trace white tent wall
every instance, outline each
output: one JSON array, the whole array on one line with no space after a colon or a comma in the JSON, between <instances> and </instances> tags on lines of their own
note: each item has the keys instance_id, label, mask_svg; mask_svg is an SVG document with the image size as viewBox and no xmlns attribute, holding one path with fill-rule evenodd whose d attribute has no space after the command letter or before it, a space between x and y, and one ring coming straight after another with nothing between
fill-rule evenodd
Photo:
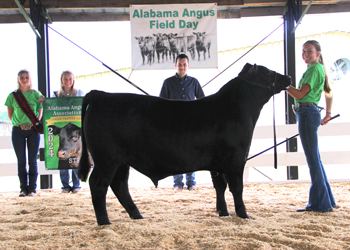
<instances>
[{"instance_id":1,"label":"white tent wall","mask_svg":"<svg viewBox=\"0 0 350 250\"><path fill-rule=\"evenodd\" d=\"M216 92L227 82L232 78L236 77L246 63L256 64L265 66L280 73L284 74L284 58L283 41L272 41L274 42L262 43L252 50L252 46L244 47L218 52L219 64L219 70L215 69L201 70L193 69L189 69L188 74L197 77L202 85L205 84L250 50L249 53L219 76L205 87L204 91L206 95L210 95ZM296 52L300 47L300 54L296 55L296 65L297 75L296 79L300 79L301 76L306 69L305 63L301 60L301 52L302 44L308 40L316 40L320 42L328 72L332 63L339 58L350 58L349 50L344 50L346 44L350 44L350 34L345 32L335 31L305 36L296 38ZM109 75L106 73L98 73L88 76L81 76L76 79L81 86L99 86L99 89L105 89L108 85L115 92L126 92L142 94L135 88L114 74ZM174 70L142 71L136 71L132 72L130 80L146 91L151 95L158 96L164 79L175 73L175 67ZM344 108L342 104L346 99L350 89L349 77L340 81L332 82L335 97L333 105L333 114L340 114L341 117L331 122L350 122L350 114ZM350 151L350 145L341 142L350 139L349 134L344 136L326 137L320 137L319 142L322 151ZM285 124L285 96L283 92L275 96L276 124L280 125ZM273 119L273 103L272 98L264 107L260 115L257 126L265 126L272 125ZM272 138L253 140L251 147L250 154L253 155L273 145ZM272 168L263 168L263 172L275 180L286 180L286 167L280 167L276 170ZM348 173L350 177L350 170L348 165L337 165L337 171L329 171L332 178L340 178L338 173ZM308 167L304 165L299 167L299 175L300 179L309 179ZM245 170L250 172L249 180L261 180L261 175L254 171ZM102 80L97 84L87 83L86 81L90 77ZM118 72L124 76L130 75L131 68L127 69L123 69ZM278 152L286 152L285 146L278 147ZM298 151L303 153L300 140L298 140ZM319 106L325 107L324 99L322 98ZM334 169L334 165L327 165L326 169ZM280 142L287 138L279 138ZM98 75L104 76L102 77L95 77ZM290 137L294 135L290 133Z\"/></svg>"},{"instance_id":2,"label":"white tent wall","mask_svg":"<svg viewBox=\"0 0 350 250\"><path fill-rule=\"evenodd\" d=\"M81 89L86 93L93 89L97 89L109 92L144 94L137 89L81 51L76 55L77 48L61 38L57 42L59 46L52 46L50 51L51 81L51 91L59 89L59 75L64 69L72 70L76 75L76 87ZM112 66L120 74L128 79L153 96L158 96L164 79L174 74L176 70L166 70L134 71L129 68L130 60L120 55L113 50L113 42L124 38L120 34L129 35L125 32L112 30L112 23L107 25L108 32L114 34L111 40L105 39L102 44L88 44L88 41L96 37L103 36L106 30L98 30L93 23L89 23L89 30L60 30L67 36L97 57L105 60L106 64ZM227 82L238 75L245 63L256 63L267 67L280 73L284 73L284 65L283 36L280 32L262 43L205 87L204 91L207 96L215 93ZM241 28L243 33L224 30L218 25L218 46L225 49L218 54L219 69L189 69L188 74L195 77L200 81L201 85L205 84L248 51L267 34L259 31L259 27L254 30L255 39L244 41L244 28L251 32L246 25ZM10 50L11 43L6 43L6 47L2 50L4 57L2 68L5 69L3 79L5 90L2 99L4 104L6 96L16 87L16 75L19 69L26 68L30 70L36 86L36 60L29 60L32 56L24 55L23 61L21 51L35 51L35 43L32 32L22 33L18 31L14 27L24 26L28 24L8 24L3 27L12 27L11 39L13 44L21 39L16 37L24 34L28 42L21 45L20 50ZM300 78L306 67L301 58L301 46L306 40L313 39L318 40L321 44L327 68L339 58L350 58L350 33L343 31L319 32L315 29L308 30L307 34L314 32L310 35L296 33L296 80ZM350 124L350 113L346 108L346 103L350 89L348 74L343 80L333 82L332 87L334 91L333 115L340 113L340 117L331 122ZM319 140L321 152L349 152L350 150L348 130L343 129L343 135L331 135L321 136ZM350 178L350 161L343 160L341 164L327 164L326 169L329 179L335 179ZM271 126L272 122L272 99L262 110L255 132L260 133L265 126ZM285 101L284 92L275 96L276 108L276 125L285 125ZM270 167L256 167L276 181L286 181L286 167L280 167L276 170L272 167L273 161ZM8 164L15 166L15 156L10 144L6 145L0 149L2 159L0 166L6 169ZM261 139L254 139L249 154L253 155L273 145L272 137L265 137ZM260 181L268 180L256 171L247 168L245 172L245 181ZM299 165L299 179L304 180L309 180L308 166ZM108 48L111 56L104 59L105 56L99 49L104 47ZM17 175L10 180L16 190L19 186ZM0 193L3 185L9 186L2 180L13 177L1 177ZM59 178L54 177L54 186L60 187ZM278 149L279 153L285 153L285 146L281 145ZM122 48L126 54L130 53L127 46ZM129 29L127 22L123 24L125 31ZM297 133L293 130L286 136L292 136ZM325 106L323 97L319 106ZM298 151L303 152L299 141ZM269 26L273 29L277 27L275 23ZM52 35L49 42L54 42L54 35ZM286 138L284 134L284 138L278 138L279 142ZM81 36L81 33L87 33L86 37ZM9 60L14 62L8 67ZM3 106L3 111L7 107ZM281 23L282 19L277 21ZM9 39L8 35L5 39Z\"/></svg>"},{"instance_id":3,"label":"white tent wall","mask_svg":"<svg viewBox=\"0 0 350 250\"><path fill-rule=\"evenodd\" d=\"M197 78L202 86L206 84L239 58L250 50L251 51L220 75L203 88L206 95L210 95L215 93L226 83L233 78L236 77L246 63L264 65L270 69L282 74L284 73L284 58L283 41L276 41L274 42L264 43L251 50L253 46L246 47L218 52L219 64L219 69L189 69L188 74ZM301 52L302 44L308 40L315 40L319 41L322 47L322 51L326 64L328 73L331 65L339 58L350 58L350 49L345 49L350 42L350 33L335 31L296 38L296 52L300 47L300 55L296 54L296 79L300 79L303 73L306 69L305 63L301 60ZM109 92L124 93L131 93L144 94L123 79L112 72L108 71L89 75L76 76L77 86L81 88L86 92L92 89L97 89ZM164 79L173 75L177 71L172 70L131 71L131 68L127 68L116 70L119 74L126 78L153 96L158 96ZM349 112L341 112L340 99L345 100L342 96L345 94L349 84L346 84L346 79L339 81L334 81L331 83L336 96L333 108L333 113L342 113L342 121L350 121L350 117ZM276 124L285 124L285 120L284 93L275 96L276 108ZM257 125L268 125L272 124L272 99L264 107ZM325 107L325 103L322 97L320 106Z\"/></svg>"}]
</instances>

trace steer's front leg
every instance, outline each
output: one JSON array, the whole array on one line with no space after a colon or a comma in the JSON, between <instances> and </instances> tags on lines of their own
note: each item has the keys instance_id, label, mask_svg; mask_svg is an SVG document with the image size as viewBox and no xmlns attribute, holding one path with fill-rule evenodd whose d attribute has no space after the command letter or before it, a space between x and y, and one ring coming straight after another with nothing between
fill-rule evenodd
<instances>
[{"instance_id":1,"label":"steer's front leg","mask_svg":"<svg viewBox=\"0 0 350 250\"><path fill-rule=\"evenodd\" d=\"M230 191L233 195L235 206L235 210L237 215L242 218L249 219L251 218L247 215L245 206L243 200L243 177L242 179L243 173L237 176L238 175L236 175L229 177L228 176L229 189Z\"/></svg>"}]
</instances>

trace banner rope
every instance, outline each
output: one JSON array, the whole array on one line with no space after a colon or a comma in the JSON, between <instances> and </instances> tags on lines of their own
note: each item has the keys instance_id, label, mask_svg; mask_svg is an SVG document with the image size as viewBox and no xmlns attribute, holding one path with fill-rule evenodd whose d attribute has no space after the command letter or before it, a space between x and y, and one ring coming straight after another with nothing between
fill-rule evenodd
<instances>
[{"instance_id":1,"label":"banner rope","mask_svg":"<svg viewBox=\"0 0 350 250\"><path fill-rule=\"evenodd\" d=\"M264 38L258 43L248 51L239 58L226 68L217 75L204 85L201 87L203 88L219 76L229 68L232 66L242 58L256 47L272 34L279 28L283 25L283 23L281 24L271 32Z\"/></svg>"},{"instance_id":2,"label":"banner rope","mask_svg":"<svg viewBox=\"0 0 350 250\"><path fill-rule=\"evenodd\" d=\"M80 46L75 43L60 33L54 29L49 25L48 26L52 31L56 32L56 33L64 38L79 48L92 57L96 60L98 61L104 66L117 75L139 90L144 93L144 94L149 95L149 94L136 85L126 78L124 77L114 70L100 60L84 49Z\"/></svg>"},{"instance_id":3,"label":"banner rope","mask_svg":"<svg viewBox=\"0 0 350 250\"><path fill-rule=\"evenodd\" d=\"M74 42L65 36L54 29L49 25L48 26L49 28L65 39L70 42L83 51L98 61L104 66L111 71L123 79L136 88L142 92L147 95L150 95L145 91L143 90L135 84L133 83L128 79L124 77L114 70L104 63L99 59L90 53ZM282 23L265 37L258 43L245 53L239 58L227 67L204 85L201 87L203 88L208 85L208 84L214 80L228 69L231 67L260 44L272 34L279 28L284 24ZM133 68L129 76L130 79L132 72L133 74Z\"/></svg>"},{"instance_id":4,"label":"banner rope","mask_svg":"<svg viewBox=\"0 0 350 250\"><path fill-rule=\"evenodd\" d=\"M131 76L134 70L135 69L131 68L131 71L128 78L129 80Z\"/></svg>"}]
</instances>

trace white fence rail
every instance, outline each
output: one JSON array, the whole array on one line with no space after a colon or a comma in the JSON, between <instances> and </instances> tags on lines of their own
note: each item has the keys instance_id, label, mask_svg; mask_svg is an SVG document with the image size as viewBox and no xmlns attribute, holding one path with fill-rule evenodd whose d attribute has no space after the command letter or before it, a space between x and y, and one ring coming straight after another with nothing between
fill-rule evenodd
<instances>
[{"instance_id":1,"label":"white fence rail","mask_svg":"<svg viewBox=\"0 0 350 250\"><path fill-rule=\"evenodd\" d=\"M350 123L331 123L331 122L325 126L321 126L318 133L319 137L328 136L350 136ZM299 148L299 152L278 153L278 166L290 166L307 165L303 150ZM324 152L320 152L323 164L350 164L350 151L338 151ZM273 155L270 151L270 153L265 153L251 159L246 163L246 167L271 167L273 164ZM298 132L297 125L293 124L294 125L280 125L276 126L276 136L279 138L289 138L299 133ZM273 130L271 126L261 126L255 128L253 139L253 145L255 139L262 139L273 138ZM253 155L249 155L250 158Z\"/></svg>"},{"instance_id":2,"label":"white fence rail","mask_svg":"<svg viewBox=\"0 0 350 250\"><path fill-rule=\"evenodd\" d=\"M319 137L329 136L344 137L350 135L350 123L329 123L328 125L319 127ZM282 153L278 153L278 166L294 166L307 165L304 154L302 149L299 149L299 152ZM344 151L337 151L321 152L322 161L325 165L346 164L350 164L350 153L349 149ZM273 150L272 150L247 161L246 168L251 167L273 167L274 158L273 157ZM0 158L0 177L9 176L17 176L17 162L5 162ZM297 125L280 125L276 126L276 133L278 138L288 138L294 135L298 134ZM254 140L273 138L273 130L271 126L259 126L255 128L252 145L254 145ZM11 140L11 136L0 136L0 150L13 149ZM38 167L39 175L43 175L58 174L58 170L52 170L46 171L44 161L38 161ZM341 176L340 172L340 176L350 180L350 176ZM43 147L43 137L41 137L41 147ZM252 153L249 157L253 155Z\"/></svg>"}]
</instances>

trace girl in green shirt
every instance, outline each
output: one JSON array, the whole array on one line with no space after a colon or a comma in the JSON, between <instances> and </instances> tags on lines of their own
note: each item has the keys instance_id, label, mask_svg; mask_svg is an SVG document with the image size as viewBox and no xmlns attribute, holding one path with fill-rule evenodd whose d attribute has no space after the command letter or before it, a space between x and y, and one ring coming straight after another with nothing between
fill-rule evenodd
<instances>
[{"instance_id":1,"label":"girl in green shirt","mask_svg":"<svg viewBox=\"0 0 350 250\"><path fill-rule=\"evenodd\" d=\"M321 159L318 146L318 126L327 124L331 116L331 112L333 97L331 90L328 83L328 78L324 68L324 64L320 44L316 41L310 40L304 43L302 53L303 60L307 65L307 69L300 80L298 88L290 87L286 90L290 95L295 98L296 116L300 137L308 165L310 171L311 183L308 205L304 208L298 209L297 212L309 211L322 212L328 212L333 210L336 205ZM325 92L326 102L326 116L321 120L320 112L317 106L323 92Z\"/></svg>"},{"instance_id":2,"label":"girl in green shirt","mask_svg":"<svg viewBox=\"0 0 350 250\"><path fill-rule=\"evenodd\" d=\"M30 120L20 107L17 102L12 93L10 93L7 98L5 104L8 110L8 116L11 121L13 126L12 133L12 141L18 162L18 173L20 184L20 197L29 196L35 196L36 192L38 171L37 170L37 158L40 140L40 134L37 134ZM42 116L42 104L44 97L38 92L32 89L31 77L29 71L25 70L21 70L18 74L18 90L20 90L27 101L32 110L36 116L40 120ZM27 172L26 163L26 146L28 149L29 172Z\"/></svg>"}]
</instances>

